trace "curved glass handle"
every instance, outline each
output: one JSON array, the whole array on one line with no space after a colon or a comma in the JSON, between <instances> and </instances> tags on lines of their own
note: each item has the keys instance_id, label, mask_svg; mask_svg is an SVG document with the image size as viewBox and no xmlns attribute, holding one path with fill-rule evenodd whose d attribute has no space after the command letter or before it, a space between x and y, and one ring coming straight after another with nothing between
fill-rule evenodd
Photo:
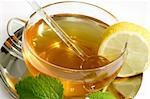
<instances>
[{"instance_id":1,"label":"curved glass handle","mask_svg":"<svg viewBox=\"0 0 150 99\"><path fill-rule=\"evenodd\" d=\"M19 18L13 18L9 20L7 24L7 33L10 38L15 45L16 43L16 46L20 47L22 45L22 41L18 39L21 39L19 38L18 38L16 34L14 33L17 31L21 28L23 28L25 26L25 22L27 22Z\"/></svg>"},{"instance_id":2,"label":"curved glass handle","mask_svg":"<svg viewBox=\"0 0 150 99\"><path fill-rule=\"evenodd\" d=\"M7 24L7 33L9 37L7 41L5 43L5 47L10 53L11 54L14 56L19 57L17 58L23 59L21 51L22 49L22 44L21 37L22 39L22 34L26 21L23 20L19 18L13 18L9 20Z\"/></svg>"}]
</instances>

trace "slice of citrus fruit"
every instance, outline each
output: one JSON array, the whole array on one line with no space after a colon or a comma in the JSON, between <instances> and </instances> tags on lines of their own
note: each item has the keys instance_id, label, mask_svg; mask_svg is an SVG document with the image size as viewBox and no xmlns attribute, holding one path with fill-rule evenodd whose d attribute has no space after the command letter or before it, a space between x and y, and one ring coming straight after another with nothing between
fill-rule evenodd
<instances>
[{"instance_id":1,"label":"slice of citrus fruit","mask_svg":"<svg viewBox=\"0 0 150 99\"><path fill-rule=\"evenodd\" d=\"M126 22L122 22L115 24L109 27L108 28L104 33L104 36L98 52L98 54L103 56L111 60L115 59L117 57L114 57L119 55L121 51L120 50L124 48L125 43L127 42L127 57L125 61L119 74L117 75L120 77L127 77L136 75L142 73L149 64L148 65L150 58L150 32L146 29L142 27L132 23Z\"/></svg>"}]
</instances>

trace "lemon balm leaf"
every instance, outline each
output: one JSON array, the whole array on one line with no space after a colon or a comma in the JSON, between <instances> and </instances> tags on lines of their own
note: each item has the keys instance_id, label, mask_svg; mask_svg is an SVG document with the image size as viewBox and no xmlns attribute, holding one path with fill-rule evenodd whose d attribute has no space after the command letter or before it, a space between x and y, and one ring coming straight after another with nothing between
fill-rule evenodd
<instances>
[{"instance_id":1,"label":"lemon balm leaf","mask_svg":"<svg viewBox=\"0 0 150 99\"><path fill-rule=\"evenodd\" d=\"M19 99L63 99L63 86L60 81L55 78L50 77L45 75L39 75L35 77L29 77L25 78L22 80L17 84L16 83L15 89L16 87L17 92L19 95Z\"/></svg>"},{"instance_id":2,"label":"lemon balm leaf","mask_svg":"<svg viewBox=\"0 0 150 99\"><path fill-rule=\"evenodd\" d=\"M91 99L116 99L111 93L107 92L99 92L101 91L93 93L88 97Z\"/></svg>"}]
</instances>

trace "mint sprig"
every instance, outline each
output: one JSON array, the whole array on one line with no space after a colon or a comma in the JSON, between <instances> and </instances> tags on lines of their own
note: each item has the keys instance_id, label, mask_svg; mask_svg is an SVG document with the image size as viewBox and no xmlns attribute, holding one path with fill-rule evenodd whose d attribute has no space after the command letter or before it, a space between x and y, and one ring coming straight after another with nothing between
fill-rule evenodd
<instances>
[{"instance_id":1,"label":"mint sprig","mask_svg":"<svg viewBox=\"0 0 150 99\"><path fill-rule=\"evenodd\" d=\"M92 99L116 99L111 93L107 92L99 92L101 91L93 93L90 95L89 94L89 98Z\"/></svg>"},{"instance_id":2,"label":"mint sprig","mask_svg":"<svg viewBox=\"0 0 150 99\"><path fill-rule=\"evenodd\" d=\"M25 78L22 80L17 84L16 83L15 89L16 87L17 92L19 95L19 99L62 99L63 97L63 86L60 81L54 78L44 75L38 75L40 76L33 77L29 77Z\"/></svg>"},{"instance_id":3,"label":"mint sprig","mask_svg":"<svg viewBox=\"0 0 150 99\"><path fill-rule=\"evenodd\" d=\"M19 99L63 99L63 90L64 92L63 86L60 81L55 78L44 75L40 75L42 74L39 75L35 77L31 77L31 76L25 78L20 81L19 82L15 87L19 96ZM116 99L113 95L108 92L95 92L97 93L93 93L89 95L89 98L92 99Z\"/></svg>"}]
</instances>

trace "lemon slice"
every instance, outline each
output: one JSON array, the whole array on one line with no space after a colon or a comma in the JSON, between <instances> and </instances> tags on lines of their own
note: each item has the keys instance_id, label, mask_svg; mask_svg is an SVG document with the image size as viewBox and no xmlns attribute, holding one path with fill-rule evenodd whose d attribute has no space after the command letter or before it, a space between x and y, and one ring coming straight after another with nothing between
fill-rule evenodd
<instances>
[{"instance_id":1,"label":"lemon slice","mask_svg":"<svg viewBox=\"0 0 150 99\"><path fill-rule=\"evenodd\" d=\"M125 61L119 74L117 75L120 77L127 77L136 75L142 73L148 65L150 57L150 35L149 31L142 27L132 23L125 22L121 22L116 24L115 24L109 27L104 33L104 37L101 44L99 49L98 54L103 56L109 59L109 60L113 60L122 53L121 52L120 50L123 49L126 42L128 43L127 48L127 53L128 51L127 57Z\"/></svg>"}]
</instances>

